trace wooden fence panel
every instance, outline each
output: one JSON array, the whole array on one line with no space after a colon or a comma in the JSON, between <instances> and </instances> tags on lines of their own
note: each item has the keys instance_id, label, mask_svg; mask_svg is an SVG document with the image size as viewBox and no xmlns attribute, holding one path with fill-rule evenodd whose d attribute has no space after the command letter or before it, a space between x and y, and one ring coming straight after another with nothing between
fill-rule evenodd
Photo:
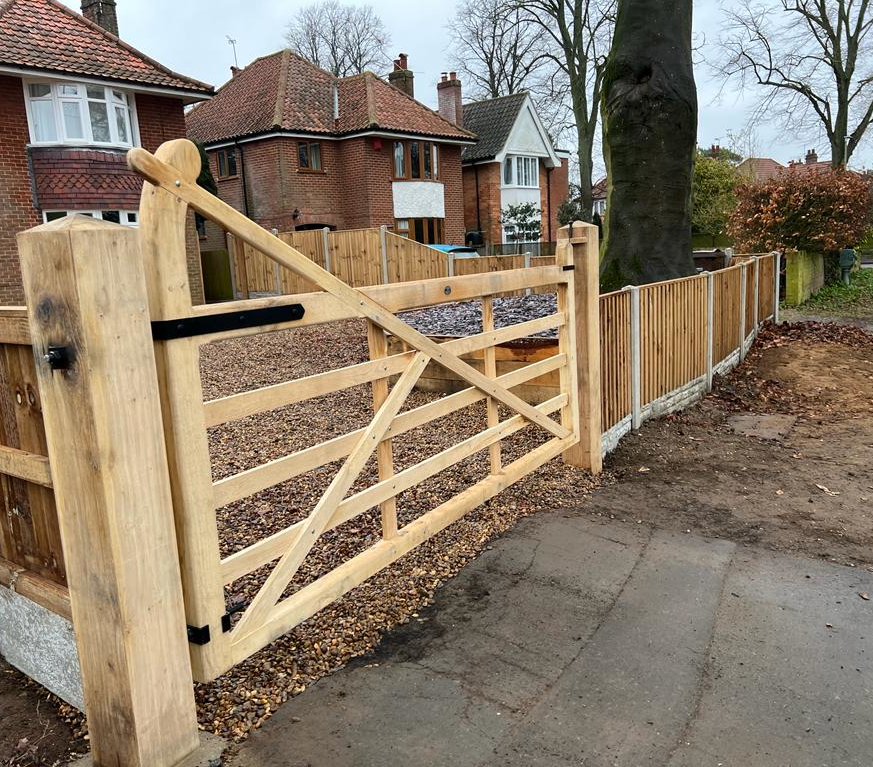
<instances>
[{"instance_id":1,"label":"wooden fence panel","mask_svg":"<svg viewBox=\"0 0 873 767\"><path fill-rule=\"evenodd\" d=\"M641 396L643 405L650 403L706 373L706 337L707 297L706 278L692 277L682 279L642 286L640 290L640 324L642 329L640 342L641 360Z\"/></svg>"},{"instance_id":2,"label":"wooden fence panel","mask_svg":"<svg viewBox=\"0 0 873 767\"><path fill-rule=\"evenodd\" d=\"M600 296L601 370L601 395L602 431L606 431L631 413L631 295L627 292L616 292Z\"/></svg>"},{"instance_id":3,"label":"wooden fence panel","mask_svg":"<svg viewBox=\"0 0 873 767\"><path fill-rule=\"evenodd\" d=\"M759 321L763 321L774 314L775 288L775 258L772 253L760 258L760 271L758 297L758 304L759 308L758 315Z\"/></svg>"},{"instance_id":4,"label":"wooden fence panel","mask_svg":"<svg viewBox=\"0 0 873 767\"><path fill-rule=\"evenodd\" d=\"M379 229L360 229L331 232L329 240L331 272L352 287L360 287L383 284L381 243Z\"/></svg>"},{"instance_id":5,"label":"wooden fence panel","mask_svg":"<svg viewBox=\"0 0 873 767\"><path fill-rule=\"evenodd\" d=\"M53 491L49 488L5 474L0 474L0 489L2 493L2 508L0 512L0 558L26 569L55 583L65 585L66 579L57 515ZM0 323L0 444L41 456L48 454L33 352L27 335L27 343L11 343L7 341L24 341L24 338L12 338L5 332L8 313ZM27 317L22 308L21 317Z\"/></svg>"},{"instance_id":6,"label":"wooden fence panel","mask_svg":"<svg viewBox=\"0 0 873 767\"><path fill-rule=\"evenodd\" d=\"M474 274L479 274L525 268L525 255L513 255L511 256L489 256L470 258L459 258L454 261L454 274L460 276ZM525 291L514 291L500 295L523 295ZM551 262L554 264L554 257Z\"/></svg>"},{"instance_id":7,"label":"wooden fence panel","mask_svg":"<svg viewBox=\"0 0 873 767\"><path fill-rule=\"evenodd\" d=\"M739 347L740 292L741 282L741 274L739 265L728 269L718 271L713 273L714 286L713 313L714 332L713 337L713 360L716 365L726 358Z\"/></svg>"},{"instance_id":8,"label":"wooden fence panel","mask_svg":"<svg viewBox=\"0 0 873 767\"><path fill-rule=\"evenodd\" d=\"M322 230L312 230L308 231L280 233L279 238L299 251L306 257L323 268L325 264L324 259L324 234ZM319 290L315 284L291 270L273 263L280 275L280 292L284 294L292 294L312 292Z\"/></svg>"},{"instance_id":9,"label":"wooden fence panel","mask_svg":"<svg viewBox=\"0 0 873 767\"><path fill-rule=\"evenodd\" d=\"M390 283L405 282L426 279L444 278L448 276L448 256L443 252L390 232L385 233L389 279Z\"/></svg>"}]
</instances>

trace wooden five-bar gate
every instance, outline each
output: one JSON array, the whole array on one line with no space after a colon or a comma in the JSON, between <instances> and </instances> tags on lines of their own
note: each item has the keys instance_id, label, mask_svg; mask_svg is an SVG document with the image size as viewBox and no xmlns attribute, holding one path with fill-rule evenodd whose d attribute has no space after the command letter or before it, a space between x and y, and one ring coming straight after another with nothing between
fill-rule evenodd
<instances>
[{"instance_id":1,"label":"wooden five-bar gate","mask_svg":"<svg viewBox=\"0 0 873 767\"><path fill-rule=\"evenodd\" d=\"M200 159L192 143L176 140L162 146L154 156L138 148L129 153L129 164L145 178L138 231L72 216L20 234L19 245L47 442L47 461L2 453L18 472L31 471L54 489L95 764L175 765L196 750L198 738L190 679L213 679L508 486L556 456L596 472L601 468L597 228L582 224L563 230L555 265L354 289L196 185ZM200 348L213 341L352 318L366 320L371 359L356 365L204 402L200 371ZM206 431L209 427L370 382L374 415L367 426L214 482ZM189 206L316 287L319 292L202 306L192 306L185 257L185 220ZM305 518L228 556L221 557L216 509L323 466L341 463L326 491ZM480 431L405 469L395 472L391 441L425 424L484 400L487 417ZM380 510L382 535L374 544L309 583L293 580L318 540L326 532L374 507ZM403 525L398 522L396 496L485 449L491 458L488 475ZM473 298L483 301L483 333L439 344L396 317L402 310ZM495 330L492 296L556 285L557 311L548 316ZM497 377L494 345L556 327L559 347L553 357ZM465 390L410 409L401 410L423 369L432 359L468 383ZM252 600L239 611L229 611L224 587L267 565L271 569ZM514 387L553 370L561 381L555 397L535 406L513 393ZM522 456L504 462L500 442L527 426L543 436ZM378 482L348 494L373 455L378 465ZM484 373L471 366L461 355L484 349ZM388 356L386 333L403 340L408 351Z\"/></svg>"},{"instance_id":2,"label":"wooden five-bar gate","mask_svg":"<svg viewBox=\"0 0 873 767\"><path fill-rule=\"evenodd\" d=\"M138 231L82 217L67 217L18 236L28 308L0 311L0 413L0 476L8 518L0 523L0 584L74 622L95 764L178 765L198 748L191 679L210 681L528 473L560 454L570 464L599 472L602 454L645 419L681 407L711 388L713 375L740 362L763 321L778 312L778 254L740 258L727 270L598 295L598 229L581 223L561 230L556 256L504 271L465 273L354 289L286 237L276 238L195 185L200 160L192 143L174 140L153 155L135 148L128 161L145 179ZM200 348L215 341L353 319L366 322L369 361L204 402L200 368ZM207 429L361 385L371 384L373 413L368 425L214 481ZM190 207L222 226L247 250L275 263L283 286L314 291L203 306L192 306L185 255L185 220ZM308 516L232 553L221 555L216 510L331 465L340 467ZM485 402L481 430L400 471L394 466L394 441L437 419ZM313 578L302 577L301 569L324 533L378 508L382 531L373 544ZM474 299L482 302L483 332L441 343L422 335L396 316L409 309ZM398 497L439 473L487 450L488 474L418 516L398 515ZM556 311L547 316L495 329L494 296L556 290ZM555 353L498 375L495 347L548 329L558 329ZM437 362L466 384L463 390L403 410L406 399L428 362ZM525 427L540 431L526 452L509 459L500 446ZM553 380L553 394L535 406L516 395L531 381ZM260 586L248 604L229 605L225 594L243 580ZM361 490L360 474L374 457L378 478ZM388 333L404 343L403 353L388 354ZM466 361L471 353L483 354L481 371Z\"/></svg>"}]
</instances>

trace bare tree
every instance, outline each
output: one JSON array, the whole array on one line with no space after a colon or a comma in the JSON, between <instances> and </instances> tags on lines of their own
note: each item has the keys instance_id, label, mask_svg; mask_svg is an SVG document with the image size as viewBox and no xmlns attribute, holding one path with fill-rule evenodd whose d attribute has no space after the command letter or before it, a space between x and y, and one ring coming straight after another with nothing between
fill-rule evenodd
<instances>
[{"instance_id":1,"label":"bare tree","mask_svg":"<svg viewBox=\"0 0 873 767\"><path fill-rule=\"evenodd\" d=\"M390 62L385 52L390 38L381 20L370 5L344 5L335 0L322 0L301 9L287 27L286 40L293 51L320 67L342 77L360 73L368 69L386 70Z\"/></svg>"},{"instance_id":2,"label":"bare tree","mask_svg":"<svg viewBox=\"0 0 873 767\"><path fill-rule=\"evenodd\" d=\"M834 168L845 165L861 141L873 118L873 39L870 35L873 18L869 0L741 0L736 8L725 11L726 28L721 40L723 55L715 64L718 71L741 89L752 83L767 87L753 118L777 118L797 136L822 127L831 146L831 163Z\"/></svg>"},{"instance_id":3,"label":"bare tree","mask_svg":"<svg viewBox=\"0 0 873 767\"><path fill-rule=\"evenodd\" d=\"M453 39L452 53L456 69L465 76L474 98L494 98L532 89L535 85L534 79L545 62L542 49L542 37L533 25L521 23L521 11L502 0L463 0L457 7L454 23L448 26Z\"/></svg>"},{"instance_id":4,"label":"bare tree","mask_svg":"<svg viewBox=\"0 0 873 767\"><path fill-rule=\"evenodd\" d=\"M513 7L519 9L522 21L533 22L544 41L544 58L554 64L542 88L554 102L566 104L576 132L578 154L580 199L586 220L590 220L593 205L592 192L593 155L606 56L610 46L616 8L616 0L514 0Z\"/></svg>"}]
</instances>

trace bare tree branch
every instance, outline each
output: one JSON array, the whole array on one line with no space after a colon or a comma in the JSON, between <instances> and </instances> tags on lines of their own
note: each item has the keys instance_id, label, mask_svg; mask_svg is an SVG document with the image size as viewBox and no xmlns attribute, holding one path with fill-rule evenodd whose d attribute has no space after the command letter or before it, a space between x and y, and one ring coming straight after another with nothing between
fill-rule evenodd
<instances>
[{"instance_id":1,"label":"bare tree branch","mask_svg":"<svg viewBox=\"0 0 873 767\"><path fill-rule=\"evenodd\" d=\"M389 66L390 60L385 51L390 42L390 38L381 20L370 5L344 5L336 0L321 0L297 11L294 20L287 25L286 40L292 50L316 65L340 77L358 74L368 69L383 70Z\"/></svg>"},{"instance_id":2,"label":"bare tree branch","mask_svg":"<svg viewBox=\"0 0 873 767\"><path fill-rule=\"evenodd\" d=\"M805 136L816 129L824 130L831 148L831 161L833 168L847 164L873 119L873 19L869 0L740 0L736 8L724 11L725 27L720 42L720 55L710 63L718 74L740 90L751 84L766 88L752 115L753 119L774 119L797 136Z\"/></svg>"}]
</instances>

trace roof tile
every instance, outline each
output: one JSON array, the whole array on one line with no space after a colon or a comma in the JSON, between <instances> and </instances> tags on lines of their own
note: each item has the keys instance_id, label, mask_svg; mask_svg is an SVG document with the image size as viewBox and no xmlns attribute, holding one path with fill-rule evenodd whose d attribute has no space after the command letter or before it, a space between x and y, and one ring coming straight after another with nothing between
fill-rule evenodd
<instances>
[{"instance_id":1,"label":"roof tile","mask_svg":"<svg viewBox=\"0 0 873 767\"><path fill-rule=\"evenodd\" d=\"M188 133L191 138L207 144L277 130L317 134L346 135L370 129L416 133L429 136L474 140L473 134L458 127L370 72L343 78L337 78L287 49L255 60L219 89L213 99L196 107L187 116ZM334 119L334 85L338 90L339 120Z\"/></svg>"},{"instance_id":2,"label":"roof tile","mask_svg":"<svg viewBox=\"0 0 873 767\"><path fill-rule=\"evenodd\" d=\"M206 96L212 93L212 87L196 80L177 74L136 50L115 36L55 0L0 0L0 64L19 68L168 88Z\"/></svg>"}]
</instances>

